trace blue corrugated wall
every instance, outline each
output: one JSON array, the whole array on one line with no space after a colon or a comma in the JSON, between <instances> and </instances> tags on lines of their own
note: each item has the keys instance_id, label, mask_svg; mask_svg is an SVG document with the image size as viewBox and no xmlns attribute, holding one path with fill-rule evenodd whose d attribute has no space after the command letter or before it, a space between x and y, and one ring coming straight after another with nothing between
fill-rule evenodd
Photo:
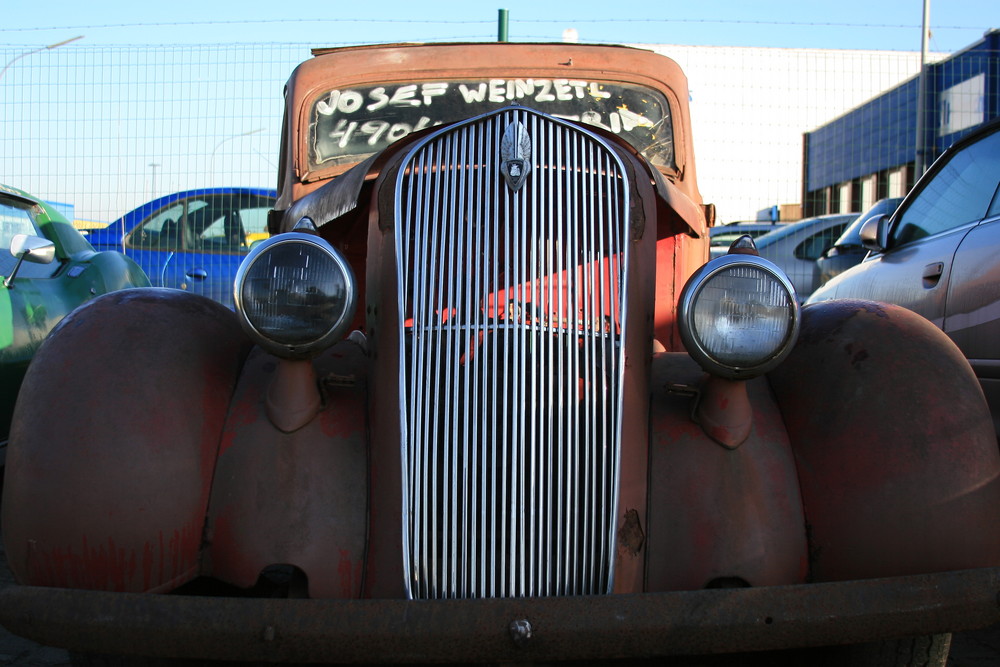
<instances>
[{"instance_id":1,"label":"blue corrugated wall","mask_svg":"<svg viewBox=\"0 0 1000 667\"><path fill-rule=\"evenodd\" d=\"M808 192L907 164L915 159L918 79L914 77L874 99L805 135L805 155L804 186ZM976 128L968 127L956 132L941 134L943 107L941 103L942 92L981 74L985 76L983 122L1000 116L1000 30L992 30L980 41L946 60L930 65L928 69L925 135L925 144L928 148L927 165L954 141Z\"/></svg>"}]
</instances>

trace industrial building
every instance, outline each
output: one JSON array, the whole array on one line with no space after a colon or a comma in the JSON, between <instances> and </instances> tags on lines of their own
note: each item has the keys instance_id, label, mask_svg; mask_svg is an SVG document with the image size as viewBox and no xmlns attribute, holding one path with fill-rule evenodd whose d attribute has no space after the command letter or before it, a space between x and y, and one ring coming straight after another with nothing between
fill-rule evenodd
<instances>
[{"instance_id":1,"label":"industrial building","mask_svg":"<svg viewBox=\"0 0 1000 667\"><path fill-rule=\"evenodd\" d=\"M829 122L804 134L802 203L804 216L864 210L880 198L903 196L912 186L921 173L950 145L979 126L1000 115L1000 30L989 30L982 39L963 50L925 66L921 104L921 75L917 75Z\"/></svg>"}]
</instances>

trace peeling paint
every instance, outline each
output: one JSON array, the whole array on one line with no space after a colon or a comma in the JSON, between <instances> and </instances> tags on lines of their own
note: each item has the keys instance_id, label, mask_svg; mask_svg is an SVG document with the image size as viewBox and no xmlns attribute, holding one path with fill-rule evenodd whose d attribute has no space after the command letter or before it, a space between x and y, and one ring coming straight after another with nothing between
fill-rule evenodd
<instances>
[{"instance_id":1,"label":"peeling paint","mask_svg":"<svg viewBox=\"0 0 1000 667\"><path fill-rule=\"evenodd\" d=\"M630 509L625 512L618 531L618 552L623 555L638 556L642 548L645 541L645 536L640 525L639 514L635 509Z\"/></svg>"}]
</instances>

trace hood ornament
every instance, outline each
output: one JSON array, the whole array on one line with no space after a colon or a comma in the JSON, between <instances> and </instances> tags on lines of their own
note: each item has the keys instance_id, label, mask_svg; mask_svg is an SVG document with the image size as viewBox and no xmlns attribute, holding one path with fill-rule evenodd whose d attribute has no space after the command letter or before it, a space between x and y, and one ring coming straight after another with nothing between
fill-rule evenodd
<instances>
[{"instance_id":1,"label":"hood ornament","mask_svg":"<svg viewBox=\"0 0 1000 667\"><path fill-rule=\"evenodd\" d=\"M522 187L531 168L531 141L528 135L526 127L519 121L514 121L505 128L501 143L501 171L509 188L516 192Z\"/></svg>"}]
</instances>

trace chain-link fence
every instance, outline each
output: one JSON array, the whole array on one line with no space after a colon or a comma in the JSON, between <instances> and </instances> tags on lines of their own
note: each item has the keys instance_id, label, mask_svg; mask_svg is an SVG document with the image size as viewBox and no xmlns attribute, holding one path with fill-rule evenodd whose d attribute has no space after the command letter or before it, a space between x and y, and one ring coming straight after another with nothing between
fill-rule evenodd
<instances>
[{"instance_id":1,"label":"chain-link fence","mask_svg":"<svg viewBox=\"0 0 1000 667\"><path fill-rule=\"evenodd\" d=\"M144 202L164 194L194 188L229 186L275 187L283 84L296 64L309 57L308 46L266 44L242 46L68 47L25 56L9 67L0 82L0 181L45 199L71 205L74 218L86 224L107 223ZM18 57L17 48L0 48L0 60Z\"/></svg>"},{"instance_id":2,"label":"chain-link fence","mask_svg":"<svg viewBox=\"0 0 1000 667\"><path fill-rule=\"evenodd\" d=\"M97 47L68 44L58 49L0 46L0 61L7 64L0 78L0 181L63 205L82 226L107 223L154 197L191 188L230 186L275 187L283 84L296 64L310 57L309 45L276 44ZM837 199L843 184L865 175L840 170L837 183L819 183L815 170L808 175L803 137L897 86L913 86L920 68L920 53L908 52L642 45L674 58L688 74L699 184L706 201L716 203L721 221L757 219L779 214L785 219L800 215L806 192L824 190L823 211L855 210L861 201L851 194ZM873 137L882 143L874 151L905 165L907 151L913 152L914 135L873 126L902 122L897 108L863 118L864 127L850 135L851 145L840 146L839 159L850 163L852 151L871 164L871 173L887 173L890 166L871 159ZM976 70L996 69L996 52L985 52L994 62ZM949 60L948 54L932 54L932 62ZM995 72L985 86L997 86Z\"/></svg>"}]
</instances>

